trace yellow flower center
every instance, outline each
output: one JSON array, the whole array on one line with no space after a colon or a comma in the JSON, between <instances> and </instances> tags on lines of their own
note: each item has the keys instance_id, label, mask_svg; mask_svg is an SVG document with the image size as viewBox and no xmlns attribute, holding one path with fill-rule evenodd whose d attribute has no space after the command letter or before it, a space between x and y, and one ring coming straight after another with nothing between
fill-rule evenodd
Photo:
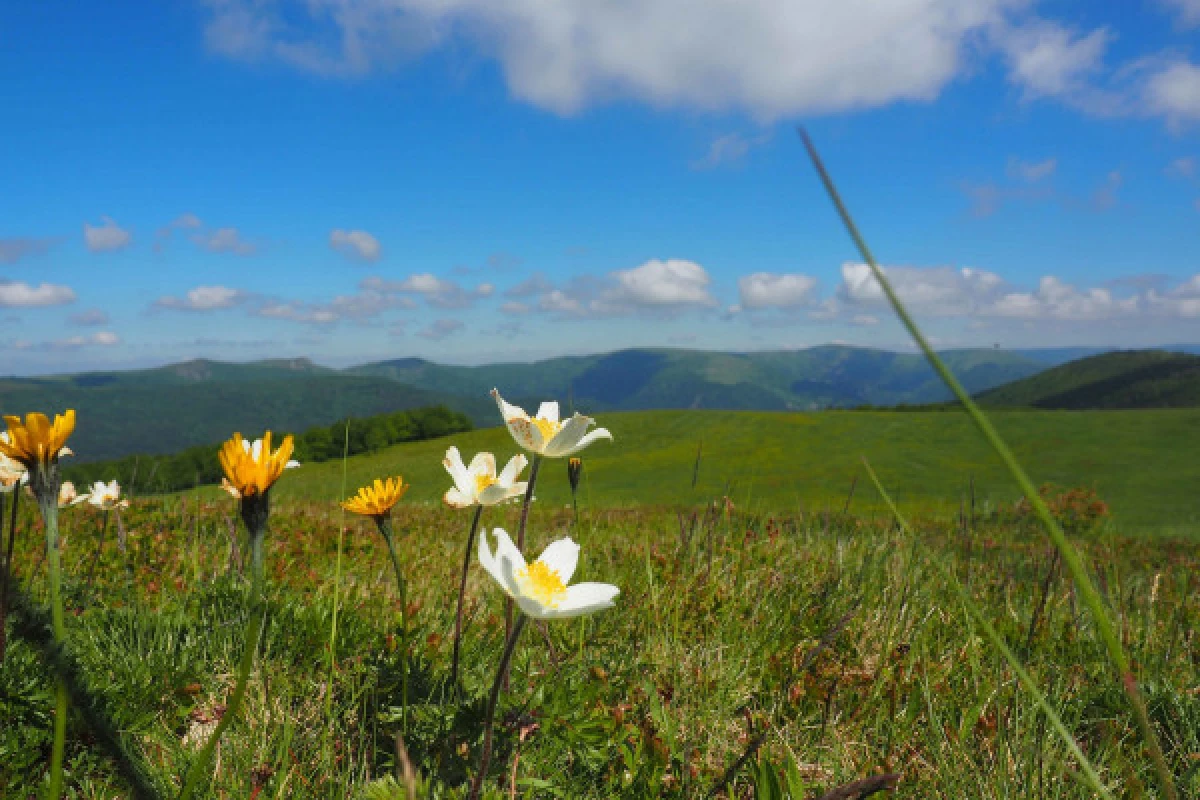
<instances>
[{"instance_id":1,"label":"yellow flower center","mask_svg":"<svg viewBox=\"0 0 1200 800\"><path fill-rule=\"evenodd\" d=\"M562 423L534 417L531 421L538 429L541 434L544 443L548 443L559 431L562 427Z\"/></svg>"},{"instance_id":2,"label":"yellow flower center","mask_svg":"<svg viewBox=\"0 0 1200 800\"><path fill-rule=\"evenodd\" d=\"M497 483L497 479L493 476L486 474L481 474L475 477L476 495L482 493L487 488Z\"/></svg>"},{"instance_id":3,"label":"yellow flower center","mask_svg":"<svg viewBox=\"0 0 1200 800\"><path fill-rule=\"evenodd\" d=\"M528 565L519 578L523 585L525 593L543 605L551 608L556 607L566 593L566 588L560 577L558 572L540 561L534 561Z\"/></svg>"}]
</instances>

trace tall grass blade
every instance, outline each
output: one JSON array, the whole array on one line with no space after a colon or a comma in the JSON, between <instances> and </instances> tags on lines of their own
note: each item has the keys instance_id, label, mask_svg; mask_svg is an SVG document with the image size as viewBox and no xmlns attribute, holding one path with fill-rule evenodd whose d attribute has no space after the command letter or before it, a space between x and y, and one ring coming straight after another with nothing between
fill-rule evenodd
<instances>
[{"instance_id":1,"label":"tall grass blade","mask_svg":"<svg viewBox=\"0 0 1200 800\"><path fill-rule=\"evenodd\" d=\"M1062 556L1094 621L1098 632L1130 703L1142 738L1150 754L1160 786L1168 800L1178 800L1178 794L1131 667L1103 601L1091 579L1081 557L1049 510L1030 478L989 420L925 338L873 256L848 211L806 131L801 127L798 132L823 185L849 234L897 315L931 365L962 405L972 421L1006 466Z\"/></svg>"},{"instance_id":2,"label":"tall grass blade","mask_svg":"<svg viewBox=\"0 0 1200 800\"><path fill-rule=\"evenodd\" d=\"M1006 660L1024 687L1035 700L1067 747L1078 762L1092 788L1105 800L1114 800L1104 785L1095 769L1053 707L1017 658L974 602L953 571L931 553L926 552L928 562L933 564L958 595L969 615L982 630L987 638ZM871 481L905 534L914 538L906 520L878 478L868 461L864 457L863 462Z\"/></svg>"}]
</instances>

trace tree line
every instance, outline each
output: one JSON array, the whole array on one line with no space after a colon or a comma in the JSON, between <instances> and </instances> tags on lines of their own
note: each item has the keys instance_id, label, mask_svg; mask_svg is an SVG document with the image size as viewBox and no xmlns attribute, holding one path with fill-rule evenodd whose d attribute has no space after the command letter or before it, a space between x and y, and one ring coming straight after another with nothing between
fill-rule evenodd
<instances>
[{"instance_id":1,"label":"tree line","mask_svg":"<svg viewBox=\"0 0 1200 800\"><path fill-rule=\"evenodd\" d=\"M344 449L349 456L373 452L393 444L435 438L471 430L473 426L467 415L439 405L358 418L345 418L327 426L315 426L295 436L295 459L304 464L341 458ZM179 491L203 484L218 484L222 474L218 459L219 443L191 447L177 453L158 455L134 454L117 459L65 466L64 478L86 487L98 480L117 480L127 492L147 493ZM242 432L249 437L253 432Z\"/></svg>"}]
</instances>

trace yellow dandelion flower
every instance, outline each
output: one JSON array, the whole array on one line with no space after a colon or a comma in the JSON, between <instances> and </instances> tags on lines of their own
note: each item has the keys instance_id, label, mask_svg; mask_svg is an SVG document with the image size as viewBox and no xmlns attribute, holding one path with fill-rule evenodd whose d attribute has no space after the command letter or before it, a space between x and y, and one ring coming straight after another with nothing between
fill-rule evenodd
<instances>
[{"instance_id":1,"label":"yellow dandelion flower","mask_svg":"<svg viewBox=\"0 0 1200 800\"><path fill-rule=\"evenodd\" d=\"M376 518L387 516L396 503L403 497L409 487L399 475L385 480L376 479L372 485L361 487L355 496L341 503L344 509L355 514Z\"/></svg>"},{"instance_id":2,"label":"yellow dandelion flower","mask_svg":"<svg viewBox=\"0 0 1200 800\"><path fill-rule=\"evenodd\" d=\"M262 439L251 442L242 438L241 433L236 433L224 443L219 453L219 460L230 485L244 498L264 494L282 474L285 469L299 466L299 462L289 459L295 447L293 437L289 434L275 451L271 450L271 432L267 431Z\"/></svg>"},{"instance_id":3,"label":"yellow dandelion flower","mask_svg":"<svg viewBox=\"0 0 1200 800\"><path fill-rule=\"evenodd\" d=\"M69 454L64 444L75 428L75 410L69 409L62 415L56 414L52 424L45 414L33 412L27 414L23 423L19 417L8 415L4 417L8 427L8 435L0 438L0 453L21 464L30 471L56 463L60 455Z\"/></svg>"}]
</instances>

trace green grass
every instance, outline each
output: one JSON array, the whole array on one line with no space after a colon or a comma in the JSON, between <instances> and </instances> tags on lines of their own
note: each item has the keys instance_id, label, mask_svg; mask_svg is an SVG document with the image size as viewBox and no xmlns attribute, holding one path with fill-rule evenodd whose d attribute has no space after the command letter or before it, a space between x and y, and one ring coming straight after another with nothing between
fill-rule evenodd
<instances>
[{"instance_id":1,"label":"green grass","mask_svg":"<svg viewBox=\"0 0 1200 800\"><path fill-rule=\"evenodd\" d=\"M584 452L586 484L581 488L597 506L686 504L727 493L736 503L778 511L841 509L865 454L905 511L957 510L973 478L977 505L995 507L1018 499L1011 479L963 414L952 412L840 412L804 413L662 411L597 414L597 422L613 431L615 441L598 443ZM999 412L992 417L1037 482L1093 487L1111 507L1115 523L1126 533L1189 534L1200 533L1200 493L1195 489L1194 454L1200 450L1200 410L1153 410L1110 412ZM454 442L468 460L477 449L494 451L501 463L516 451L505 429L493 428L445 439L402 445L348 460L348 478L351 488L388 474L402 474L412 485L409 501L436 503L449 484L439 461L447 446ZM325 501L335 499L342 464L304 465L279 487L279 497ZM549 480L539 487L539 498L545 506L569 503L564 481ZM852 508L883 510L870 492L855 492ZM692 467L701 441L703 453L696 490L691 489ZM546 472L565 470L565 463L548 461Z\"/></svg>"},{"instance_id":2,"label":"green grass","mask_svg":"<svg viewBox=\"0 0 1200 800\"><path fill-rule=\"evenodd\" d=\"M980 517L964 537L953 519L928 519L918 528L928 558L880 519L835 515L707 514L702 504L682 535L673 512L586 508L573 534L584 545L580 579L613 582L623 588L616 607L588 619L530 628L515 657L512 685L502 704L490 798L504 797L514 765L520 798L702 797L757 732L769 727L762 755L773 765L792 761L811 793L883 770L902 774L897 798L1084 798L1077 767L1004 662L977 633L929 558L954 571L1028 668L1116 796L1133 796L1153 779L1100 648L1067 585L1053 581L1040 626L1028 633L1050 556L1041 538ZM280 491L268 540L270 623L243 714L222 741L210 797L323 797L350 798L394 768L394 736L399 732L432 797L459 798L478 755L482 707L504 636L501 597L476 564L472 569L464 660L465 703L442 705L458 567L469 514L402 505L395 525L410 584L416 639L411 723L402 731L399 714L398 610L386 552L367 520L349 526L333 685L325 683L338 513L331 504L293 501ZM170 797L229 691L245 620L244 587L228 576L227 499L201 507L162 497L140 501L127 516L132 584L110 536L93 602L86 603L81 580L95 541L98 518L78 508L63 517L69 648L100 711L111 719L135 769L160 796ZM1195 658L1200 606L1200 544L1111 536L1082 543L1117 616L1183 795L1200 790L1200 663ZM49 676L36 646L17 636L0 673L0 797L30 797L44 777L50 727ZM78 799L129 797L128 789L92 730L73 716L68 736L68 785ZM530 526L531 551L572 529L571 517L542 503ZM39 548L26 519L16 560L27 587L42 599L42 579L28 580ZM847 613L847 624L806 670L799 665ZM484 523L514 525L517 507L488 512ZM753 797L748 771L741 771L729 796ZM300 471L287 474L277 488L299 489ZM546 494L565 483L563 476L546 472ZM529 732L516 757L520 726Z\"/></svg>"}]
</instances>

